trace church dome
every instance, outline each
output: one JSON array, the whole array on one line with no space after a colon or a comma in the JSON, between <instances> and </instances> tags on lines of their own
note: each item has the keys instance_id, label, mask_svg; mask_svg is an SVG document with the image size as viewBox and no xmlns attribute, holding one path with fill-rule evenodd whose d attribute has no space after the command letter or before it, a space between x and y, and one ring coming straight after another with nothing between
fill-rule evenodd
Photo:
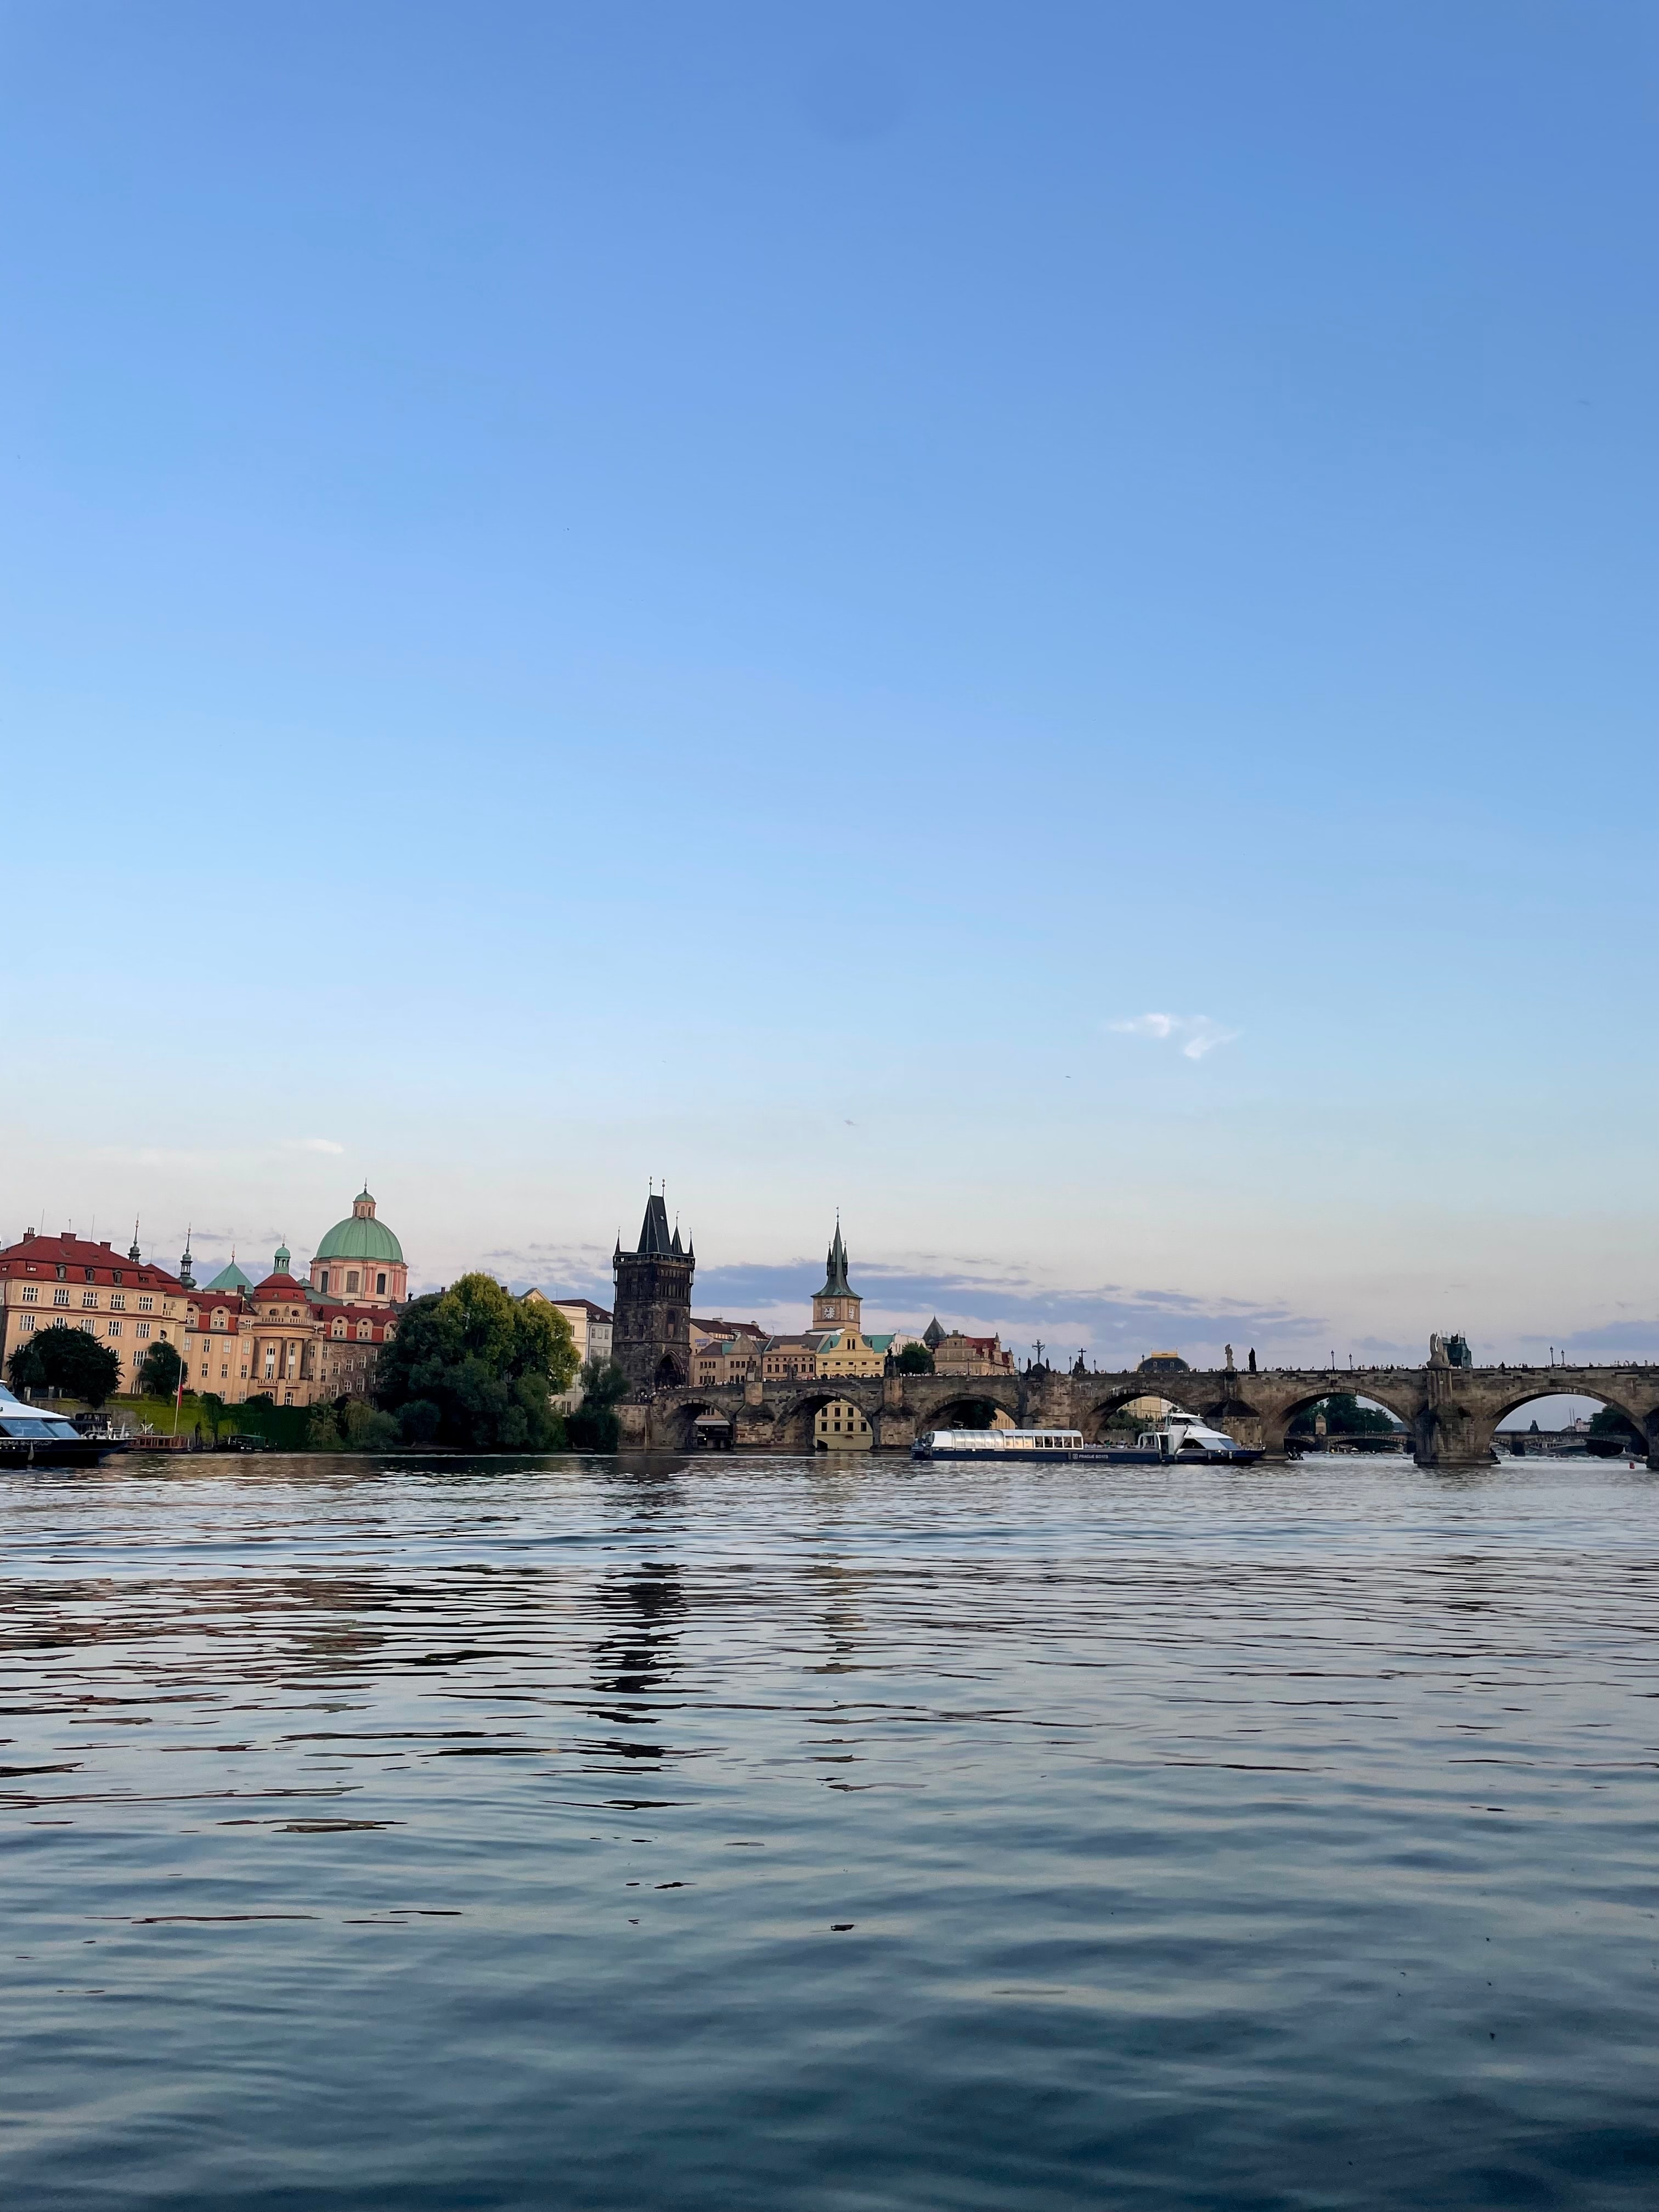
<instances>
[{"instance_id":1,"label":"church dome","mask_svg":"<svg viewBox=\"0 0 1659 2212\"><path fill-rule=\"evenodd\" d=\"M313 1260L362 1260L396 1265L404 1263L403 1248L395 1234L375 1217L375 1201L365 1188L354 1201L352 1215L331 1226L316 1247Z\"/></svg>"}]
</instances>

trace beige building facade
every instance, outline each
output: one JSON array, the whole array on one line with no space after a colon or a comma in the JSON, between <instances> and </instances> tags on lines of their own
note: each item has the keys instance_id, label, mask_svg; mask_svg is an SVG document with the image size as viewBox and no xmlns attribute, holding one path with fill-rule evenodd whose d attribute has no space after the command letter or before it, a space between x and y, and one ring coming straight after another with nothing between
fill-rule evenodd
<instances>
[{"instance_id":1,"label":"beige building facade","mask_svg":"<svg viewBox=\"0 0 1659 2212\"><path fill-rule=\"evenodd\" d=\"M176 1276L140 1257L137 1244L125 1255L101 1243L76 1237L68 1231L58 1237L39 1236L31 1228L18 1243L0 1249L0 1372L14 1352L41 1329L60 1323L85 1331L117 1354L121 1363L118 1392L135 1392L143 1357L153 1346L165 1342L183 1354L185 1324L184 1286Z\"/></svg>"}]
</instances>

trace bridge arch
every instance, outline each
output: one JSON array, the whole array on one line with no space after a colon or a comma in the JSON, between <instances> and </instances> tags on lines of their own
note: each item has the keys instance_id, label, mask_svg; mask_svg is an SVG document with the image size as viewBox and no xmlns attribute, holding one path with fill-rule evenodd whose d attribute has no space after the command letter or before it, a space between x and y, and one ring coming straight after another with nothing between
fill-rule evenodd
<instances>
[{"instance_id":1,"label":"bridge arch","mask_svg":"<svg viewBox=\"0 0 1659 2212\"><path fill-rule=\"evenodd\" d=\"M1401 1421L1414 1449L1418 1444L1421 1417L1421 1403L1415 1392L1407 1388L1394 1389L1368 1373L1363 1389L1349 1389L1328 1377L1281 1401L1261 1420L1265 1449L1275 1454L1284 1452L1290 1428L1299 1414L1337 1396L1352 1396L1360 1405L1376 1407Z\"/></svg>"},{"instance_id":2,"label":"bridge arch","mask_svg":"<svg viewBox=\"0 0 1659 2212\"><path fill-rule=\"evenodd\" d=\"M1170 1378L1143 1378L1132 1381L1131 1385L1103 1391L1095 1396L1087 1412L1081 1414L1078 1421L1089 1442L1101 1442L1108 1425L1126 1406L1145 1398L1158 1398L1165 1407L1182 1403L1155 1387L1156 1382ZM1194 1405L1193 1411L1207 1410Z\"/></svg>"},{"instance_id":3,"label":"bridge arch","mask_svg":"<svg viewBox=\"0 0 1659 2212\"><path fill-rule=\"evenodd\" d=\"M654 1448L688 1451L694 1448L696 1423L699 1416L710 1413L730 1420L734 1408L716 1400L688 1392L663 1408L661 1420L653 1419L653 1426L659 1431L653 1439Z\"/></svg>"},{"instance_id":4,"label":"bridge arch","mask_svg":"<svg viewBox=\"0 0 1659 2212\"><path fill-rule=\"evenodd\" d=\"M1490 1449L1503 1422L1512 1413L1522 1410L1526 1406L1564 1396L1590 1398L1626 1421L1650 1457L1659 1455L1659 1410L1645 1411L1574 1375L1569 1389L1539 1386L1539 1377L1535 1372L1502 1394L1496 1410L1486 1412L1486 1447Z\"/></svg>"},{"instance_id":5,"label":"bridge arch","mask_svg":"<svg viewBox=\"0 0 1659 2212\"><path fill-rule=\"evenodd\" d=\"M815 1450L815 1426L818 1413L832 1403L843 1400L855 1406L875 1431L880 1388L877 1382L872 1394L867 1382L861 1389L857 1378L831 1377L802 1389L779 1412L775 1425L775 1445L780 1450L810 1453Z\"/></svg>"},{"instance_id":6,"label":"bridge arch","mask_svg":"<svg viewBox=\"0 0 1659 2212\"><path fill-rule=\"evenodd\" d=\"M964 1380L963 1386L918 1417L916 1425L919 1433L938 1428L988 1429L995 1425L998 1415L1011 1425L1018 1419L1015 1409L1006 1402L1004 1395L974 1389L971 1380Z\"/></svg>"}]
</instances>

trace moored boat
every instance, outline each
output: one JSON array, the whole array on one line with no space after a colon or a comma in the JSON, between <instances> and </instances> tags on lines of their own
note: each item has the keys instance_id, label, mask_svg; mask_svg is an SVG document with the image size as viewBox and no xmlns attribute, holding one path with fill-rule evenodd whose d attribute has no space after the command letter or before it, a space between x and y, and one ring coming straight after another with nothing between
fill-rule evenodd
<instances>
[{"instance_id":1,"label":"moored boat","mask_svg":"<svg viewBox=\"0 0 1659 2212\"><path fill-rule=\"evenodd\" d=\"M923 1460L958 1460L1003 1464L1059 1461L1134 1466L1254 1463L1263 1457L1262 1449L1245 1446L1193 1415L1176 1411L1136 1437L1133 1446L1087 1443L1080 1430L1037 1429L939 1430L928 1432L912 1445L912 1457Z\"/></svg>"},{"instance_id":2,"label":"moored boat","mask_svg":"<svg viewBox=\"0 0 1659 2212\"><path fill-rule=\"evenodd\" d=\"M82 1436L66 1417L57 1412L28 1405L0 1383L0 1469L31 1466L93 1466L112 1450L123 1449L122 1440L110 1437Z\"/></svg>"}]
</instances>

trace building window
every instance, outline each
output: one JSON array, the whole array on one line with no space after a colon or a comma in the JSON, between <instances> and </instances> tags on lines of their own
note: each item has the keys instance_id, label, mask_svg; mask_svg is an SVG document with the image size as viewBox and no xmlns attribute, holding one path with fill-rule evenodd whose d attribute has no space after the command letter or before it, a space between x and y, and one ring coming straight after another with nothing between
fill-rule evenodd
<instances>
[{"instance_id":1,"label":"building window","mask_svg":"<svg viewBox=\"0 0 1659 2212\"><path fill-rule=\"evenodd\" d=\"M23 1304L36 1304L38 1293L37 1286L33 1285L24 1286L21 1295Z\"/></svg>"},{"instance_id":2,"label":"building window","mask_svg":"<svg viewBox=\"0 0 1659 2212\"><path fill-rule=\"evenodd\" d=\"M95 1291L82 1292L82 1309L95 1309L97 1304L97 1294Z\"/></svg>"},{"instance_id":3,"label":"building window","mask_svg":"<svg viewBox=\"0 0 1659 2212\"><path fill-rule=\"evenodd\" d=\"M23 1317L21 1324L21 1331L25 1334L33 1332L36 1325L36 1317L33 1315L27 1315Z\"/></svg>"},{"instance_id":4,"label":"building window","mask_svg":"<svg viewBox=\"0 0 1659 2212\"><path fill-rule=\"evenodd\" d=\"M66 1279L67 1274L67 1267L62 1264L58 1264L55 1268L56 1279L60 1281Z\"/></svg>"},{"instance_id":5,"label":"building window","mask_svg":"<svg viewBox=\"0 0 1659 2212\"><path fill-rule=\"evenodd\" d=\"M387 1285L387 1275L383 1272L376 1274L376 1295L386 1295Z\"/></svg>"},{"instance_id":6,"label":"building window","mask_svg":"<svg viewBox=\"0 0 1659 2212\"><path fill-rule=\"evenodd\" d=\"M330 1289L330 1271L325 1268L319 1272L318 1281L318 1288L321 1293L327 1294Z\"/></svg>"},{"instance_id":7,"label":"building window","mask_svg":"<svg viewBox=\"0 0 1659 2212\"><path fill-rule=\"evenodd\" d=\"M150 1333L150 1324L146 1322L140 1322L136 1324L135 1332L137 1337L142 1340L149 1339Z\"/></svg>"},{"instance_id":8,"label":"building window","mask_svg":"<svg viewBox=\"0 0 1659 2212\"><path fill-rule=\"evenodd\" d=\"M83 1319L80 1326L84 1332L95 1334L97 1327L96 1319Z\"/></svg>"},{"instance_id":9,"label":"building window","mask_svg":"<svg viewBox=\"0 0 1659 2212\"><path fill-rule=\"evenodd\" d=\"M125 1279L121 1270L116 1270L112 1272L112 1279L114 1285L120 1285Z\"/></svg>"},{"instance_id":10,"label":"building window","mask_svg":"<svg viewBox=\"0 0 1659 2212\"><path fill-rule=\"evenodd\" d=\"M357 1333L359 1340L367 1341L370 1340L371 1334L371 1329L369 1322L364 1322L359 1323Z\"/></svg>"},{"instance_id":11,"label":"building window","mask_svg":"<svg viewBox=\"0 0 1659 2212\"><path fill-rule=\"evenodd\" d=\"M264 1360L264 1380L274 1380L276 1376L276 1346L268 1345L265 1349Z\"/></svg>"},{"instance_id":12,"label":"building window","mask_svg":"<svg viewBox=\"0 0 1659 2212\"><path fill-rule=\"evenodd\" d=\"M110 1320L106 1325L106 1334L111 1337L119 1337L122 1333L122 1322L118 1320Z\"/></svg>"},{"instance_id":13,"label":"building window","mask_svg":"<svg viewBox=\"0 0 1659 2212\"><path fill-rule=\"evenodd\" d=\"M70 1292L65 1289L59 1288L54 1291L53 1301L54 1305L59 1307L67 1307L70 1303Z\"/></svg>"},{"instance_id":14,"label":"building window","mask_svg":"<svg viewBox=\"0 0 1659 2212\"><path fill-rule=\"evenodd\" d=\"M202 1379L207 1379L209 1375L209 1366L205 1361L201 1364L200 1372Z\"/></svg>"},{"instance_id":15,"label":"building window","mask_svg":"<svg viewBox=\"0 0 1659 2212\"><path fill-rule=\"evenodd\" d=\"M125 1304L124 1292L118 1291L111 1293L110 1306L112 1310L124 1310Z\"/></svg>"},{"instance_id":16,"label":"building window","mask_svg":"<svg viewBox=\"0 0 1659 2212\"><path fill-rule=\"evenodd\" d=\"M212 1328L222 1330L226 1325L226 1316L223 1308L214 1310L211 1321Z\"/></svg>"},{"instance_id":17,"label":"building window","mask_svg":"<svg viewBox=\"0 0 1659 2212\"><path fill-rule=\"evenodd\" d=\"M139 1310L147 1312L152 1310L153 1299L148 1295L139 1297L137 1303Z\"/></svg>"},{"instance_id":18,"label":"building window","mask_svg":"<svg viewBox=\"0 0 1659 2212\"><path fill-rule=\"evenodd\" d=\"M346 1279L346 1288L348 1295L358 1292L360 1286L360 1277L359 1271L349 1271Z\"/></svg>"}]
</instances>

